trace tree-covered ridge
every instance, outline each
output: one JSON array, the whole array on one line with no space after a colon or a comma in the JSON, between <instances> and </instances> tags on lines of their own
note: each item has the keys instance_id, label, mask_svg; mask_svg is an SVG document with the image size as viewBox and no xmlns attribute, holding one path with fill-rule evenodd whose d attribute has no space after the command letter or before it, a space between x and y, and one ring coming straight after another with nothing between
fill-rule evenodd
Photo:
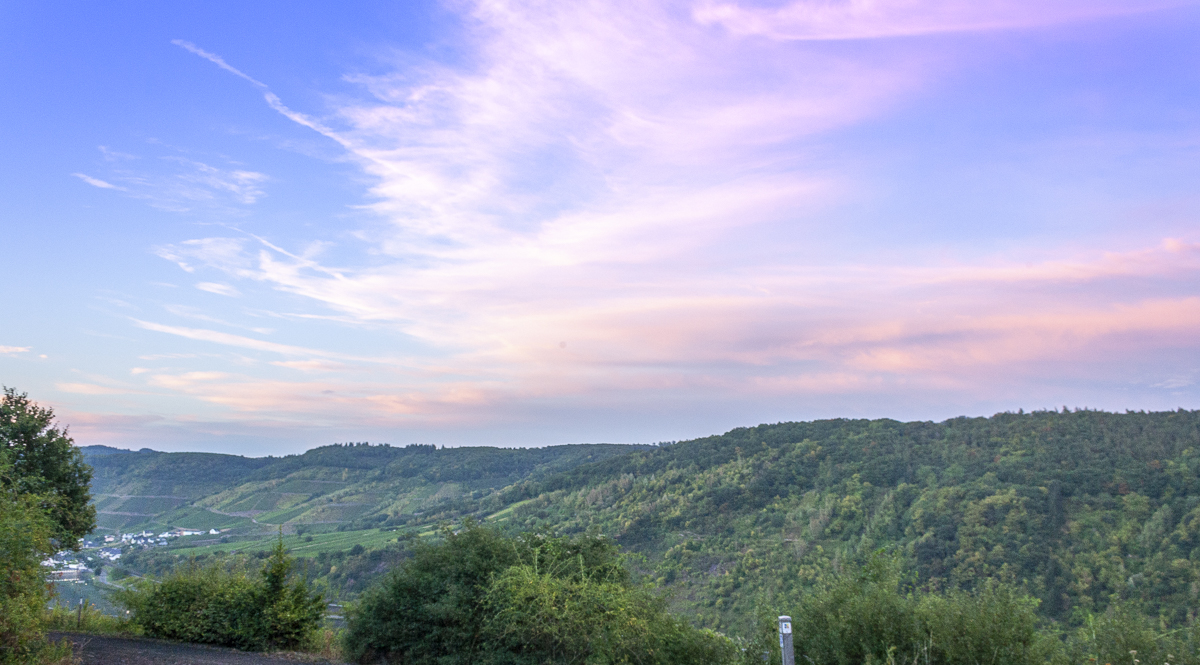
<instances>
[{"instance_id":1,"label":"tree-covered ridge","mask_svg":"<svg viewBox=\"0 0 1200 665\"><path fill-rule=\"evenodd\" d=\"M169 453L150 450L112 452L116 449L101 446L88 446L80 449L93 470L92 489L96 495L149 495L172 496L192 499L207 495L215 489L245 482L252 472L271 464L273 458L255 458L213 453Z\"/></svg>"},{"instance_id":2,"label":"tree-covered ridge","mask_svg":"<svg viewBox=\"0 0 1200 665\"><path fill-rule=\"evenodd\" d=\"M595 528L645 558L639 572L674 593L676 606L709 627L745 634L763 608L790 608L834 571L859 563L879 548L894 551L919 584L946 589L972 589L991 577L1014 583L1040 599L1039 614L1072 624L1122 598L1174 626L1194 615L1200 591L1200 412L1126 413L1063 411L906 423L889 420L833 420L739 428L727 434L655 447L577 446L527 450L402 448L356 445L327 447L246 470L236 483L156 519L184 527L172 517L238 519L212 513L256 510L259 523L307 524L306 529L408 526L416 534L469 515L515 531L546 527L568 535ZM352 597L405 555L399 550L346 547L311 559L311 571L339 598ZM169 550L133 558L165 564L177 557ZM371 528L363 538L392 537ZM318 526L325 516L342 521ZM300 556L308 544L297 538Z\"/></svg>"},{"instance_id":3,"label":"tree-covered ridge","mask_svg":"<svg viewBox=\"0 0 1200 665\"><path fill-rule=\"evenodd\" d=\"M94 487L100 527L113 530L162 529L168 526L191 528L253 528L252 519L262 524L335 524L369 526L400 523L421 512L453 501L478 500L514 483L536 480L571 467L628 452L638 447L605 444L506 449L487 447L439 448L429 445L392 446L358 443L323 446L295 456L256 458L206 453L167 453L148 450L118 453L107 447L88 447L82 451L95 470Z\"/></svg>"},{"instance_id":4,"label":"tree-covered ridge","mask_svg":"<svg viewBox=\"0 0 1200 665\"><path fill-rule=\"evenodd\" d=\"M1193 616L1200 590L1200 458L1200 411L1116 414L1093 411L1063 411L953 419L942 423L850 420L764 425L610 459L511 490L511 499L534 497L513 511L521 525L552 524L569 532L596 526L647 557L653 576L678 590L679 603L699 610L710 626L729 627L743 622L764 597L786 603L843 563L882 548L898 549L923 584L970 589L989 576L1014 581L1042 599L1041 612L1066 621L1106 607L1114 598L1132 600L1174 624Z\"/></svg>"}]
</instances>

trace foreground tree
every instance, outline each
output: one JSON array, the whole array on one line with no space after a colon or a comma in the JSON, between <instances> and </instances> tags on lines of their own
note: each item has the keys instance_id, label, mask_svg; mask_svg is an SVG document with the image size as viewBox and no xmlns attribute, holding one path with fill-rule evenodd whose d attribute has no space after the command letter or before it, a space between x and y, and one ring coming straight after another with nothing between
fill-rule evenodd
<instances>
[{"instance_id":1,"label":"foreground tree","mask_svg":"<svg viewBox=\"0 0 1200 665\"><path fill-rule=\"evenodd\" d=\"M0 664L41 662L64 655L64 650L47 644L43 617L49 594L43 560L57 549L77 546L77 539L94 528L95 509L89 505L91 471L64 429L60 429L53 424L53 412L30 401L26 395L6 387L0 400Z\"/></svg>"},{"instance_id":2,"label":"foreground tree","mask_svg":"<svg viewBox=\"0 0 1200 665\"><path fill-rule=\"evenodd\" d=\"M37 502L50 516L54 525L52 536L62 548L74 548L79 538L88 533L95 527L95 508L90 503L90 485L92 470L84 461L81 453L69 436L67 428L55 426L53 409L40 406L30 400L27 395L5 387L0 402L0 457L6 460L10 470L0 478L0 487L16 496L36 497Z\"/></svg>"},{"instance_id":3,"label":"foreground tree","mask_svg":"<svg viewBox=\"0 0 1200 665\"><path fill-rule=\"evenodd\" d=\"M4 664L36 662L39 654L47 649L42 620L48 598L48 594L42 560L54 551L50 540L55 526L34 496L17 494L10 488L0 487L0 663ZM0 478L11 477L12 467L0 454Z\"/></svg>"},{"instance_id":4,"label":"foreground tree","mask_svg":"<svg viewBox=\"0 0 1200 665\"><path fill-rule=\"evenodd\" d=\"M632 583L613 543L601 537L556 538L532 533L512 539L470 522L457 533L446 531L438 544L417 544L412 558L382 583L368 591L353 612L346 636L347 655L364 663L382 658L395 663L441 665L519 665L609 663L720 665L733 662L739 653L730 640L712 632L698 630L667 612L665 602L646 587Z\"/></svg>"}]
</instances>

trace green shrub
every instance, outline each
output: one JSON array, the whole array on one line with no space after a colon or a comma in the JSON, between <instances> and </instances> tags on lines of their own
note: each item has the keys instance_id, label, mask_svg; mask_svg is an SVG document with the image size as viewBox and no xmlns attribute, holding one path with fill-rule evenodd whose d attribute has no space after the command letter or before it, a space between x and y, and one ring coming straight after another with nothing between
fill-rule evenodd
<instances>
[{"instance_id":1,"label":"green shrub","mask_svg":"<svg viewBox=\"0 0 1200 665\"><path fill-rule=\"evenodd\" d=\"M835 576L824 586L804 599L800 610L793 614L794 642L797 654L813 665L860 665L871 660L887 661L898 650L903 654L915 653L925 640L915 598L900 592L899 564L878 554L861 568Z\"/></svg>"},{"instance_id":2,"label":"green shrub","mask_svg":"<svg viewBox=\"0 0 1200 665\"><path fill-rule=\"evenodd\" d=\"M248 650L295 648L310 640L322 617L324 602L320 595L311 593L304 581L298 579L288 583L293 563L279 540L258 576L244 571L228 571L216 565L202 567L193 565L174 572L157 584L147 584L133 590L118 593L116 598L133 612L133 621L151 636L189 642L217 644Z\"/></svg>"},{"instance_id":3,"label":"green shrub","mask_svg":"<svg viewBox=\"0 0 1200 665\"><path fill-rule=\"evenodd\" d=\"M485 604L489 613L484 629L485 640L493 656L485 661L508 665L539 665L543 663L660 663L664 665L682 663L712 664L732 662L737 653L732 641L709 631L698 631L667 612L664 601L646 588L609 580L589 578L586 574L561 576L548 572L539 572L534 565L518 565L505 570L489 586Z\"/></svg>"},{"instance_id":4,"label":"green shrub","mask_svg":"<svg viewBox=\"0 0 1200 665\"><path fill-rule=\"evenodd\" d=\"M955 591L945 594L901 589L900 561L877 554L862 568L837 575L822 588L806 597L793 618L796 659L814 665L858 665L869 663L940 665L1020 665L1058 661L1064 658L1062 643L1053 634L1038 630L1037 601L1017 590L991 580L973 592Z\"/></svg>"},{"instance_id":5,"label":"green shrub","mask_svg":"<svg viewBox=\"0 0 1200 665\"><path fill-rule=\"evenodd\" d=\"M1062 645L1055 635L1038 630L1037 600L1009 586L991 580L973 592L953 591L945 595L929 594L921 598L918 608L926 639L922 648L929 651L928 660L934 663L993 665L1021 665L1054 661L1062 656Z\"/></svg>"},{"instance_id":6,"label":"green shrub","mask_svg":"<svg viewBox=\"0 0 1200 665\"><path fill-rule=\"evenodd\" d=\"M50 517L33 495L21 495L0 487L0 663L7 664L33 662L39 659L49 647L46 640L43 616L48 598L45 574L41 561L53 551L50 539L54 528ZM0 456L0 474L5 471L4 457Z\"/></svg>"},{"instance_id":7,"label":"green shrub","mask_svg":"<svg viewBox=\"0 0 1200 665\"><path fill-rule=\"evenodd\" d=\"M1114 603L1100 616L1088 616L1084 624L1074 634L1070 644L1071 661L1093 665L1157 665L1169 663L1173 665L1200 665L1200 624L1194 623L1190 627L1161 633L1150 620L1130 606Z\"/></svg>"},{"instance_id":8,"label":"green shrub","mask_svg":"<svg viewBox=\"0 0 1200 665\"><path fill-rule=\"evenodd\" d=\"M519 562L514 544L490 530L470 525L457 534L446 533L443 542L437 545L417 543L412 557L397 571L366 591L358 603L347 609L348 624L345 636L345 650L348 658L358 661L375 660L382 656L402 663L434 663L446 657L446 664L465 663L480 648L482 623L484 618L482 602L492 576Z\"/></svg>"},{"instance_id":9,"label":"green shrub","mask_svg":"<svg viewBox=\"0 0 1200 665\"><path fill-rule=\"evenodd\" d=\"M665 602L647 588L632 584L613 543L601 537L557 538L534 534L508 538L471 522L457 533L446 531L438 544L416 543L412 557L381 583L368 590L350 613L345 642L346 657L361 662L385 660L408 665L539 665L543 663L620 663L717 665L734 661L738 651L729 639L708 631L697 630L667 612Z\"/></svg>"}]
</instances>

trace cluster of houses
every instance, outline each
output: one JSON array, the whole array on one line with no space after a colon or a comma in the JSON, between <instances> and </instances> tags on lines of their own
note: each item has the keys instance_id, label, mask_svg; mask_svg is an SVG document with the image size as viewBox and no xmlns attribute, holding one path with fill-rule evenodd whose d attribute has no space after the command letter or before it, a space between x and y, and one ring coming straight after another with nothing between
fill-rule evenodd
<instances>
[{"instance_id":1,"label":"cluster of houses","mask_svg":"<svg viewBox=\"0 0 1200 665\"><path fill-rule=\"evenodd\" d=\"M120 559L122 552L119 547L111 547L107 548L100 548L97 555L102 559L109 561L116 561Z\"/></svg>"},{"instance_id":2,"label":"cluster of houses","mask_svg":"<svg viewBox=\"0 0 1200 665\"><path fill-rule=\"evenodd\" d=\"M137 533L124 533L119 536L109 535L104 537L104 543L115 543L119 540L123 545L132 545L146 547L162 546L168 544L168 539L185 536L191 536L208 534L219 535L220 531L214 528L207 531L195 529L182 529L178 528L157 534L147 530Z\"/></svg>"},{"instance_id":3,"label":"cluster of houses","mask_svg":"<svg viewBox=\"0 0 1200 665\"><path fill-rule=\"evenodd\" d=\"M92 539L80 539L80 547L89 550L97 550L92 555L104 561L115 562L122 557L122 548L131 546L147 548L168 545L168 539L185 536L208 535L218 535L222 532L216 528L207 530L176 528L159 534L146 530L136 533L125 533L118 535L105 535L101 543L99 537ZM50 569L49 578L56 581L81 581L82 573L92 567L87 563L74 560L76 555L69 551L62 551L43 561L42 565ZM99 563L93 560L93 564L98 567Z\"/></svg>"},{"instance_id":4,"label":"cluster of houses","mask_svg":"<svg viewBox=\"0 0 1200 665\"><path fill-rule=\"evenodd\" d=\"M53 557L42 562L43 566L53 568L49 571L48 578L53 581L67 581L80 582L82 573L88 569L87 563L78 562L64 562L56 561Z\"/></svg>"}]
</instances>

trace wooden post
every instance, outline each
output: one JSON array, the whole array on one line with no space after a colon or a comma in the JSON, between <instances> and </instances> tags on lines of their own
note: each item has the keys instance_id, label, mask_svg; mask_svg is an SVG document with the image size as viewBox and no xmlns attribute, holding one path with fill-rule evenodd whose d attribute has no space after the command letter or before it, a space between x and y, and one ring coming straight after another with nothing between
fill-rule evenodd
<instances>
[{"instance_id":1,"label":"wooden post","mask_svg":"<svg viewBox=\"0 0 1200 665\"><path fill-rule=\"evenodd\" d=\"M78 608L77 623L77 630L81 630L82 624L82 619L83 607L84 599L80 599Z\"/></svg>"},{"instance_id":2,"label":"wooden post","mask_svg":"<svg viewBox=\"0 0 1200 665\"><path fill-rule=\"evenodd\" d=\"M782 665L795 665L791 616L779 616L779 632L780 644L782 655Z\"/></svg>"}]
</instances>

